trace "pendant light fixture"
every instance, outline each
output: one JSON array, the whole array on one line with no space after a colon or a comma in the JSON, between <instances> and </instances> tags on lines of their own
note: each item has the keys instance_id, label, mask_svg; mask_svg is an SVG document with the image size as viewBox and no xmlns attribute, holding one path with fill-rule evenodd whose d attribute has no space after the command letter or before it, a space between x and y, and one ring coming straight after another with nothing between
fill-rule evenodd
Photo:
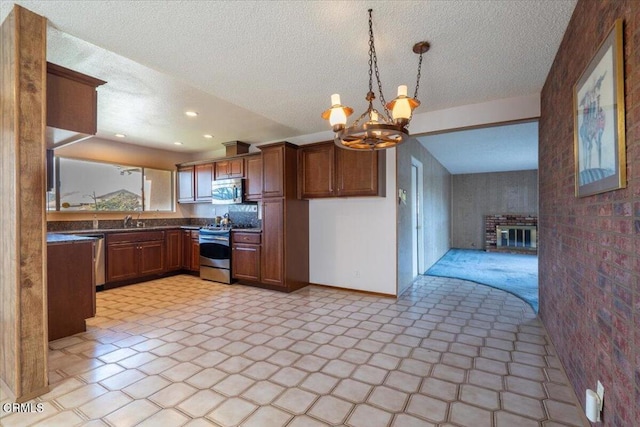
<instances>
[{"instance_id":1,"label":"pendant light fixture","mask_svg":"<svg viewBox=\"0 0 640 427\"><path fill-rule=\"evenodd\" d=\"M351 125L347 127L347 117L353 113L353 109L341 104L340 95L336 94L331 95L331 107L322 113L322 118L328 120L335 134L335 143L338 147L354 150L377 150L391 148L403 143L409 136L407 128L412 117L412 111L420 105L417 96L421 74L422 56L430 49L430 44L425 41L417 43L413 46L413 52L419 55L417 79L415 91L413 98L407 96L407 85L402 85L398 87L397 97L389 103L385 101L380 80L374 41L372 22L372 9L369 9L369 90L365 98L369 104L367 110L354 121ZM376 96L373 90L373 77L374 73L377 82L380 101L383 108L382 112L374 108L373 103Z\"/></svg>"}]
</instances>

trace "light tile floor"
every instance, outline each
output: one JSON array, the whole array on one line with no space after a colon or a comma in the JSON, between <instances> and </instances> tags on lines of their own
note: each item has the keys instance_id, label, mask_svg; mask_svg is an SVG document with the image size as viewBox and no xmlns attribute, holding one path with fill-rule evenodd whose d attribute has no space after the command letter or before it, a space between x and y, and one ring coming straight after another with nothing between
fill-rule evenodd
<instances>
[{"instance_id":1,"label":"light tile floor","mask_svg":"<svg viewBox=\"0 0 640 427\"><path fill-rule=\"evenodd\" d=\"M43 404L41 413L0 413L2 426L48 426L218 426L302 427L345 425L354 427L411 426L581 426L586 424L542 324L526 303L505 292L462 280L423 276L399 299L313 286L287 294L238 285L222 285L183 275L97 293L98 316L88 321L88 332L51 342L49 358L51 392L31 402Z\"/></svg>"}]
</instances>

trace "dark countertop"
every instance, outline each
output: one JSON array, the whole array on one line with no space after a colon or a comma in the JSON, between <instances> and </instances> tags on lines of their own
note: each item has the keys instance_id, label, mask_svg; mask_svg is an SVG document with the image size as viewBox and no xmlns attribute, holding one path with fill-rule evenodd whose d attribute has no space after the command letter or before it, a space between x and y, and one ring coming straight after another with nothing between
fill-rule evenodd
<instances>
[{"instance_id":1,"label":"dark countertop","mask_svg":"<svg viewBox=\"0 0 640 427\"><path fill-rule=\"evenodd\" d=\"M47 233L47 244L68 243L76 242L81 241L90 241L95 240L95 237L80 236L67 234L55 233Z\"/></svg>"},{"instance_id":2,"label":"dark countertop","mask_svg":"<svg viewBox=\"0 0 640 427\"><path fill-rule=\"evenodd\" d=\"M243 232L258 233L262 232L262 229L260 228L237 228L233 229L232 227L232 231L235 232Z\"/></svg>"},{"instance_id":3,"label":"dark countertop","mask_svg":"<svg viewBox=\"0 0 640 427\"><path fill-rule=\"evenodd\" d=\"M161 226L139 227L118 228L104 229L94 229L74 230L51 232L47 232L47 243L57 243L81 240L95 239L90 236L101 235L116 233L138 232L149 231L173 230L177 229L194 230L199 230L202 226L192 225L187 225L183 226ZM261 233L263 229L259 228L232 228L231 231L238 232Z\"/></svg>"},{"instance_id":4,"label":"dark countertop","mask_svg":"<svg viewBox=\"0 0 640 427\"><path fill-rule=\"evenodd\" d=\"M182 226L170 225L165 226L160 226L138 227L116 228L92 229L58 231L54 233L69 235L70 234L82 235L89 234L99 234L120 233L125 232L148 231L168 230L175 229L182 229L197 230L201 228L201 226L194 226L190 225Z\"/></svg>"}]
</instances>

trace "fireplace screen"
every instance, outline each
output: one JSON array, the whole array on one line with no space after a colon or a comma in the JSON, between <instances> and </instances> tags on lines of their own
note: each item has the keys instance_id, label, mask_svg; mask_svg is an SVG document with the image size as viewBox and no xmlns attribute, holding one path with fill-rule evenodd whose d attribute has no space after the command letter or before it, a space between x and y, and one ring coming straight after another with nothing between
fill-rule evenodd
<instances>
[{"instance_id":1,"label":"fireplace screen","mask_svg":"<svg viewBox=\"0 0 640 427\"><path fill-rule=\"evenodd\" d=\"M497 248L514 248L535 250L537 247L537 239L536 226L503 226L496 226L497 244Z\"/></svg>"}]
</instances>

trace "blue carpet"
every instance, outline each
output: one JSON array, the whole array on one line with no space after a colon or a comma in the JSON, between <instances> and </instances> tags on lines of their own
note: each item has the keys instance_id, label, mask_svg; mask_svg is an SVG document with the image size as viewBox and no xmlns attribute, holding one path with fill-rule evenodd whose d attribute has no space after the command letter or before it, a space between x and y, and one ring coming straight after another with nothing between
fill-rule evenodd
<instances>
[{"instance_id":1,"label":"blue carpet","mask_svg":"<svg viewBox=\"0 0 640 427\"><path fill-rule=\"evenodd\" d=\"M536 313L538 312L538 259L536 255L498 253L464 249L451 249L424 274L428 275L463 279L486 285L512 293L530 304Z\"/></svg>"}]
</instances>

